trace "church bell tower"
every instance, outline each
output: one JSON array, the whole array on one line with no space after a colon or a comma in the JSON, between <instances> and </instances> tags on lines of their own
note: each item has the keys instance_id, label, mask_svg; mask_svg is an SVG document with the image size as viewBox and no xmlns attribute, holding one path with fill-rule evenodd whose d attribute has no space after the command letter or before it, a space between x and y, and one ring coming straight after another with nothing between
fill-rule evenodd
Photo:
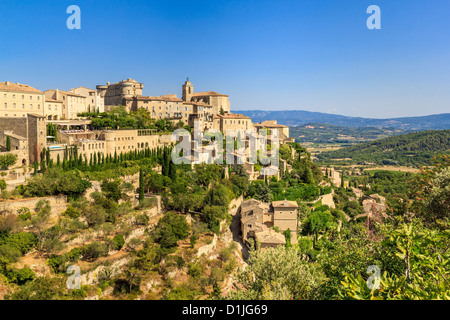
<instances>
[{"instance_id":1,"label":"church bell tower","mask_svg":"<svg viewBox=\"0 0 450 320\"><path fill-rule=\"evenodd\" d=\"M191 101L191 98L194 92L194 90L193 86L189 80L189 78L187 78L187 79L183 86L182 87L182 100L185 101Z\"/></svg>"}]
</instances>

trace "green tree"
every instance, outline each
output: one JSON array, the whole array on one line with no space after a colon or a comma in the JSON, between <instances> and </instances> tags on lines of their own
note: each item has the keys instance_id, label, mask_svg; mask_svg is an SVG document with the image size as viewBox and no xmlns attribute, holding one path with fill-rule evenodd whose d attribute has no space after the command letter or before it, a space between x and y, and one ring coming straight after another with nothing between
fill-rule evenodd
<instances>
[{"instance_id":1,"label":"green tree","mask_svg":"<svg viewBox=\"0 0 450 320\"><path fill-rule=\"evenodd\" d=\"M263 251L251 250L247 267L239 272L237 278L237 285L234 290L228 294L227 299L236 300L265 300L314 299L318 297L321 282L324 280L324 275L317 267L304 261L298 251L294 247L286 248L279 246L275 248L268 248Z\"/></svg>"},{"instance_id":2,"label":"green tree","mask_svg":"<svg viewBox=\"0 0 450 320\"><path fill-rule=\"evenodd\" d=\"M0 156L0 168L5 169L9 169L7 168L15 164L17 161L18 156L16 154L8 153L7 154L1 155Z\"/></svg>"},{"instance_id":3,"label":"green tree","mask_svg":"<svg viewBox=\"0 0 450 320\"><path fill-rule=\"evenodd\" d=\"M10 136L6 136L6 147L7 151L11 151L11 140Z\"/></svg>"},{"instance_id":4,"label":"green tree","mask_svg":"<svg viewBox=\"0 0 450 320\"><path fill-rule=\"evenodd\" d=\"M145 193L144 188L145 187L144 180L144 175L143 170L144 169L140 168L139 175L139 202L141 202L143 201L145 197Z\"/></svg>"}]
</instances>

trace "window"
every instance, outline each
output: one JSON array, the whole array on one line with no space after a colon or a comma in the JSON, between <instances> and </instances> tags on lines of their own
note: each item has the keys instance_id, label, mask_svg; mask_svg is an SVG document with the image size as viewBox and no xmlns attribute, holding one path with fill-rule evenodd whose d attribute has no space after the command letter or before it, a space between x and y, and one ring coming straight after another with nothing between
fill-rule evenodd
<instances>
[{"instance_id":1,"label":"window","mask_svg":"<svg viewBox=\"0 0 450 320\"><path fill-rule=\"evenodd\" d=\"M34 108L33 107L32 103L31 105L30 103L30 109Z\"/></svg>"},{"instance_id":2,"label":"window","mask_svg":"<svg viewBox=\"0 0 450 320\"><path fill-rule=\"evenodd\" d=\"M13 99L15 99L15 93L13 96Z\"/></svg>"},{"instance_id":3,"label":"window","mask_svg":"<svg viewBox=\"0 0 450 320\"><path fill-rule=\"evenodd\" d=\"M25 104L22 104L22 108L24 109L25 108Z\"/></svg>"},{"instance_id":4,"label":"window","mask_svg":"<svg viewBox=\"0 0 450 320\"><path fill-rule=\"evenodd\" d=\"M13 104L13 108L15 109L16 108L16 104L14 102Z\"/></svg>"},{"instance_id":5,"label":"window","mask_svg":"<svg viewBox=\"0 0 450 320\"><path fill-rule=\"evenodd\" d=\"M23 94L22 96L22 100L24 100L25 99Z\"/></svg>"},{"instance_id":6,"label":"window","mask_svg":"<svg viewBox=\"0 0 450 320\"><path fill-rule=\"evenodd\" d=\"M32 96L30 96L30 100L32 100Z\"/></svg>"},{"instance_id":7,"label":"window","mask_svg":"<svg viewBox=\"0 0 450 320\"><path fill-rule=\"evenodd\" d=\"M4 94L4 98L6 99L7 98L7 94Z\"/></svg>"},{"instance_id":8,"label":"window","mask_svg":"<svg viewBox=\"0 0 450 320\"><path fill-rule=\"evenodd\" d=\"M38 104L38 109L40 109L40 104ZM56 111L56 108L55 109Z\"/></svg>"},{"instance_id":9,"label":"window","mask_svg":"<svg viewBox=\"0 0 450 320\"><path fill-rule=\"evenodd\" d=\"M7 108L7 103L4 104L5 108Z\"/></svg>"}]
</instances>

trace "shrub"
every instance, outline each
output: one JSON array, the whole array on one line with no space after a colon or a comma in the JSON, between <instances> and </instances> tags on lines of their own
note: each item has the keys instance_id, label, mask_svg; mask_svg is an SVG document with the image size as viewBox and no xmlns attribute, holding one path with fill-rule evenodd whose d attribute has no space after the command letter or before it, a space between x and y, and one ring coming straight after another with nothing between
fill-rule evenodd
<instances>
[{"instance_id":1,"label":"shrub","mask_svg":"<svg viewBox=\"0 0 450 320\"><path fill-rule=\"evenodd\" d=\"M95 259L102 256L106 256L108 254L108 250L106 245L96 241L87 246L83 255L83 259Z\"/></svg>"},{"instance_id":2,"label":"shrub","mask_svg":"<svg viewBox=\"0 0 450 320\"><path fill-rule=\"evenodd\" d=\"M119 250L124 246L125 242L124 238L122 234L118 234L112 239L113 247L114 249Z\"/></svg>"},{"instance_id":3,"label":"shrub","mask_svg":"<svg viewBox=\"0 0 450 320\"><path fill-rule=\"evenodd\" d=\"M202 268L199 262L195 263L189 263L188 268L188 274L194 278L198 278L202 273Z\"/></svg>"},{"instance_id":4,"label":"shrub","mask_svg":"<svg viewBox=\"0 0 450 320\"><path fill-rule=\"evenodd\" d=\"M31 219L31 214L30 209L26 207L22 207L17 211L19 220L23 221L27 221L27 220Z\"/></svg>"},{"instance_id":5,"label":"shrub","mask_svg":"<svg viewBox=\"0 0 450 320\"><path fill-rule=\"evenodd\" d=\"M69 206L63 214L64 215L70 218L78 218L80 214L80 213L77 209L71 206Z\"/></svg>"},{"instance_id":6,"label":"shrub","mask_svg":"<svg viewBox=\"0 0 450 320\"><path fill-rule=\"evenodd\" d=\"M35 273L30 269L26 267L21 269L14 269L9 271L7 276L10 281L19 284L17 285L22 285L29 281L31 281L35 279Z\"/></svg>"},{"instance_id":7,"label":"shrub","mask_svg":"<svg viewBox=\"0 0 450 320\"><path fill-rule=\"evenodd\" d=\"M135 223L138 225L147 225L149 221L149 219L148 215L144 214L138 214L135 218Z\"/></svg>"},{"instance_id":8,"label":"shrub","mask_svg":"<svg viewBox=\"0 0 450 320\"><path fill-rule=\"evenodd\" d=\"M180 256L176 256L175 258L177 265L177 267L181 269L182 268L185 266L186 261Z\"/></svg>"},{"instance_id":9,"label":"shrub","mask_svg":"<svg viewBox=\"0 0 450 320\"><path fill-rule=\"evenodd\" d=\"M0 245L3 244L7 244L16 249L23 255L30 251L37 243L38 241L37 237L32 233L30 232L19 232L8 236L8 237L4 238L0 238Z\"/></svg>"}]
</instances>

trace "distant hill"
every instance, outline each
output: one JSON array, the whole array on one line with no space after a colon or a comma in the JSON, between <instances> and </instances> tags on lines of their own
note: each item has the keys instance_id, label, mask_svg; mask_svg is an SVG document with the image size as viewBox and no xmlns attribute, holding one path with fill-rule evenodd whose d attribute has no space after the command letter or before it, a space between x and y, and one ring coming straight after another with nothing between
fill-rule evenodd
<instances>
[{"instance_id":1,"label":"distant hill","mask_svg":"<svg viewBox=\"0 0 450 320\"><path fill-rule=\"evenodd\" d=\"M307 142L318 143L324 143L331 144L335 143L340 144L350 144L361 143L396 135L404 134L406 130L390 128L364 127L352 127L338 126L329 124L317 123L309 123L304 125L296 126L291 127L290 132L291 137L295 138L296 142L303 143Z\"/></svg>"},{"instance_id":2,"label":"distant hill","mask_svg":"<svg viewBox=\"0 0 450 320\"><path fill-rule=\"evenodd\" d=\"M341 126L352 127L386 127L411 131L435 130L450 129L450 113L415 117L409 117L386 119L378 119L357 117L353 117L324 113L299 110L273 111L253 110L233 110L234 113L240 113L252 118L253 122L259 122L267 120L276 120L281 124L293 126L303 125L309 123L324 123Z\"/></svg>"},{"instance_id":3,"label":"distant hill","mask_svg":"<svg viewBox=\"0 0 450 320\"><path fill-rule=\"evenodd\" d=\"M325 152L317 155L319 161L332 162L337 161L342 164L344 161L338 159L352 159L351 162L361 164L364 162L373 162L378 164L395 165L422 165L431 164L432 157L436 154L450 154L450 130L439 130L437 131L424 131L390 137L366 143L352 145L338 150Z\"/></svg>"}]
</instances>

